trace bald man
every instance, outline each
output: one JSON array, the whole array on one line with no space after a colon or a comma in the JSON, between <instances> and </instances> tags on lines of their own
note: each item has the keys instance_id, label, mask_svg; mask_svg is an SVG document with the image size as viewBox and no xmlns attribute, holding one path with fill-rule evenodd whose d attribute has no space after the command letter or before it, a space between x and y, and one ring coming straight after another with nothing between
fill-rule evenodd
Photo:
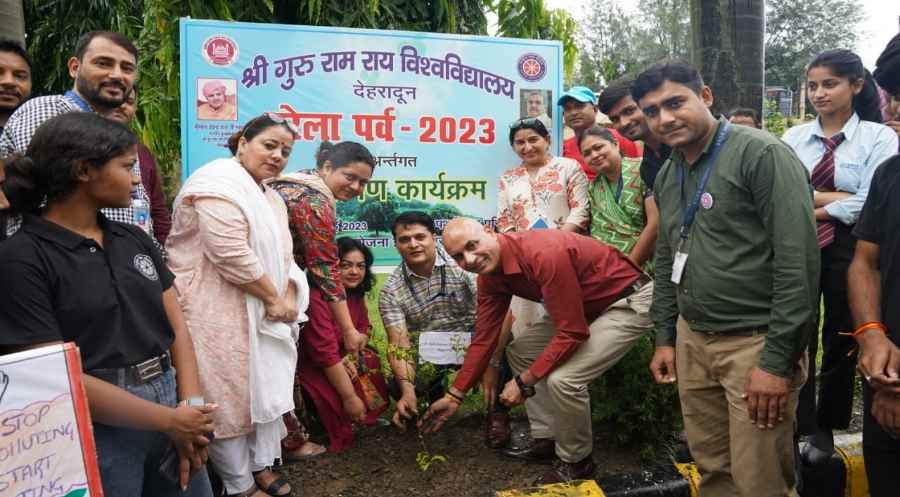
<instances>
[{"instance_id":1,"label":"bald man","mask_svg":"<svg viewBox=\"0 0 900 497\"><path fill-rule=\"evenodd\" d=\"M549 401L544 407L553 434L557 459L552 469L536 480L537 484L562 482L593 477L592 436L588 385L617 362L641 337L653 330L649 312L653 289L651 280L619 251L591 238L559 230L537 230L513 233L495 234L472 219L456 218L446 225L443 236L445 250L464 270L478 274L475 334L456 380L445 396L431 405L420 423L425 432L436 432L457 409L466 391L473 387L482 375L500 339L500 327L513 295L544 304L547 314L508 345L506 354L516 377L504 386L500 401L509 406L519 405L540 389Z\"/></svg>"},{"instance_id":2,"label":"bald man","mask_svg":"<svg viewBox=\"0 0 900 497\"><path fill-rule=\"evenodd\" d=\"M234 104L227 101L226 88L222 82L217 80L206 82L202 88L202 92L206 101L198 106L198 119L203 120L236 120L236 108Z\"/></svg>"}]
</instances>

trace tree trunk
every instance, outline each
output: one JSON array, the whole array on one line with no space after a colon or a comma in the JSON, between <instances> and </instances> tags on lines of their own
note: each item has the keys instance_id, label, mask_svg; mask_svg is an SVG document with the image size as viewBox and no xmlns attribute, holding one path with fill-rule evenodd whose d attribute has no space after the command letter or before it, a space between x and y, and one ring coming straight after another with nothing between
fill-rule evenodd
<instances>
[{"instance_id":1,"label":"tree trunk","mask_svg":"<svg viewBox=\"0 0 900 497\"><path fill-rule=\"evenodd\" d=\"M5 38L17 41L25 47L25 34L24 13L22 0L0 0L0 38Z\"/></svg>"},{"instance_id":2,"label":"tree trunk","mask_svg":"<svg viewBox=\"0 0 900 497\"><path fill-rule=\"evenodd\" d=\"M715 99L712 109L714 114L726 113L736 107L748 107L754 109L761 115L764 87L764 0L691 0L692 43L694 63L700 70L707 85L712 88Z\"/></svg>"}]
</instances>

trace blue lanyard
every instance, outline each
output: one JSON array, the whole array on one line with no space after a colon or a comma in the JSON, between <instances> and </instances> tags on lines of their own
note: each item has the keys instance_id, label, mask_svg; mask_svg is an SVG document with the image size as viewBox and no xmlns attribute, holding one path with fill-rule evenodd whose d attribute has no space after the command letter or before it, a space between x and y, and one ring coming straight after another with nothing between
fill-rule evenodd
<instances>
[{"instance_id":1,"label":"blue lanyard","mask_svg":"<svg viewBox=\"0 0 900 497\"><path fill-rule=\"evenodd\" d=\"M68 90L64 95L70 99L80 107L82 111L87 112L93 112L93 109L76 93L72 90Z\"/></svg>"},{"instance_id":2,"label":"blue lanyard","mask_svg":"<svg viewBox=\"0 0 900 497\"><path fill-rule=\"evenodd\" d=\"M623 176L621 171L620 169L620 174L618 180L616 189L615 194L615 200L617 204L619 202L623 187Z\"/></svg>"},{"instance_id":3,"label":"blue lanyard","mask_svg":"<svg viewBox=\"0 0 900 497\"><path fill-rule=\"evenodd\" d=\"M680 232L680 238L682 243L688 238L688 234L693 223L700 205L701 198L703 194L712 170L714 167L719 153L731 129L731 124L726 122L719 129L712 149L709 153L708 164L698 183L697 189L690 204L684 210L684 177L683 166L676 167L676 172L681 187L682 201L683 220Z\"/></svg>"}]
</instances>

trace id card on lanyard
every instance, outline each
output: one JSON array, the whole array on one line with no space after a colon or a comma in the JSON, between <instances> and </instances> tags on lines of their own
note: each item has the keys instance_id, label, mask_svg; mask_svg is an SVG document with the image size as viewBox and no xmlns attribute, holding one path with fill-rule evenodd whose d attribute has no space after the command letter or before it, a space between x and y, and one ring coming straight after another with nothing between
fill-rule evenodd
<instances>
[{"instance_id":1,"label":"id card on lanyard","mask_svg":"<svg viewBox=\"0 0 900 497\"><path fill-rule=\"evenodd\" d=\"M687 239L704 195L709 196L705 191L706 185L717 160L718 156L731 129L731 124L726 122L719 129L712 149L709 153L706 167L698 182L697 189L687 207L684 206L684 185L685 181L683 167L679 166L676 170L680 186L683 219L679 234L679 239L673 262L671 280L674 284L680 284L688 258L688 254L685 250L685 243Z\"/></svg>"}]
</instances>

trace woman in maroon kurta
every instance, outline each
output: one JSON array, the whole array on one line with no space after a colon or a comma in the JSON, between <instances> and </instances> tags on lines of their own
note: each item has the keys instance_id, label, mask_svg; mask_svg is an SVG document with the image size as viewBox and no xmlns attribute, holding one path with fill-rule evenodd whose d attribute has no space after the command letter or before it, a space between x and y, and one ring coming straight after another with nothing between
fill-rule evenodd
<instances>
[{"instance_id":1,"label":"woman in maroon kurta","mask_svg":"<svg viewBox=\"0 0 900 497\"><path fill-rule=\"evenodd\" d=\"M325 291L317 287L311 277L310 303L307 313L309 320L300 337L297 377L303 390L313 402L319 418L328 433L330 441L329 451L340 452L350 445L353 439L352 422L372 424L383 409L367 410L363 400L366 396L356 381L357 366L343 359L346 354L343 344L342 333L332 314ZM370 327L365 299L366 292L372 288L374 278L371 272L373 257L369 249L353 238L337 239L340 278L347 295L347 306L355 328L366 335ZM375 355L368 354L366 367L374 371L381 370ZM386 390L385 385L376 385L382 391ZM379 378L373 382L384 382Z\"/></svg>"}]
</instances>

